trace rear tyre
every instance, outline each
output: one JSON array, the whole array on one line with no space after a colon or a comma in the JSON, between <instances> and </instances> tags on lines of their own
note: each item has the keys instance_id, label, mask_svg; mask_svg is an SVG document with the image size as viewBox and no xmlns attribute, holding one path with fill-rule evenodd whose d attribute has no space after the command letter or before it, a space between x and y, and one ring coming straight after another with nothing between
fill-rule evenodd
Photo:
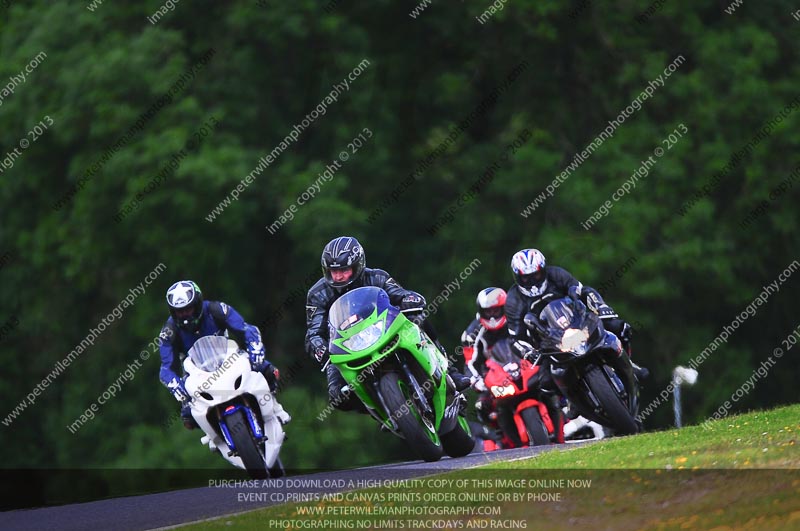
<instances>
[{"instance_id":1,"label":"rear tyre","mask_svg":"<svg viewBox=\"0 0 800 531\"><path fill-rule=\"evenodd\" d=\"M609 427L613 428L618 434L625 435L634 434L639 431L636 421L603 373L600 368L596 366L592 366L585 374L585 378L588 385L604 409L610 423Z\"/></svg>"},{"instance_id":2,"label":"rear tyre","mask_svg":"<svg viewBox=\"0 0 800 531\"><path fill-rule=\"evenodd\" d=\"M225 417L225 422L227 426L238 455L242 460L244 466L251 478L256 479L266 479L268 476L264 456L260 448L251 432L249 423L244 410L240 409L229 416Z\"/></svg>"},{"instance_id":3,"label":"rear tyre","mask_svg":"<svg viewBox=\"0 0 800 531\"><path fill-rule=\"evenodd\" d=\"M520 414L522 418L528 434L529 441L529 445L532 446L546 445L550 444L550 438L538 410L534 407L530 407L523 410Z\"/></svg>"},{"instance_id":4,"label":"rear tyre","mask_svg":"<svg viewBox=\"0 0 800 531\"><path fill-rule=\"evenodd\" d=\"M430 462L439 460L443 454L442 442L437 433L432 420L425 417L420 412L415 394L397 373L389 372L382 377L379 383L380 392L389 411L406 440L416 454L425 461Z\"/></svg>"},{"instance_id":5,"label":"rear tyre","mask_svg":"<svg viewBox=\"0 0 800 531\"><path fill-rule=\"evenodd\" d=\"M468 423L464 417L459 416L456 426L448 433L441 435L441 440L444 451L449 457L460 457L465 456L472 452L475 446L475 441L472 436Z\"/></svg>"}]
</instances>

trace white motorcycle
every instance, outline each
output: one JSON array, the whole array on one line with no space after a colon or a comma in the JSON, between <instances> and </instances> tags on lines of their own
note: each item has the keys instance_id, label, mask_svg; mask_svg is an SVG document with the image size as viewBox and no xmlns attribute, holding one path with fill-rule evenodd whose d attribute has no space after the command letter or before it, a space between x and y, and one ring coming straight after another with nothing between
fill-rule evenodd
<instances>
[{"instance_id":1,"label":"white motorcycle","mask_svg":"<svg viewBox=\"0 0 800 531\"><path fill-rule=\"evenodd\" d=\"M195 420L206 435L200 439L212 451L216 450L235 467L246 469L251 477L258 479L284 476L284 470L278 454L285 437L283 426L292 419L275 398L263 374L252 370L247 353L240 350L236 342L223 336L207 336L196 340L183 363L186 374L185 387L192 398L191 411Z\"/></svg>"}]
</instances>

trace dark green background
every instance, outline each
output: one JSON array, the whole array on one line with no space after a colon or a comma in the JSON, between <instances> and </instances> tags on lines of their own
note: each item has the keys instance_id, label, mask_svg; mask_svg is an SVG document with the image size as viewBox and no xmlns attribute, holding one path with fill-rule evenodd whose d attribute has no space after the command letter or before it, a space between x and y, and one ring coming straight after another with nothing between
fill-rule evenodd
<instances>
[{"instance_id":1,"label":"dark green background","mask_svg":"<svg viewBox=\"0 0 800 531\"><path fill-rule=\"evenodd\" d=\"M793 112L684 217L677 209L800 92L797 46L800 24L790 16L796 1L747 2L732 15L723 13L727 3L669 0L643 24L634 19L651 4L643 1L593 2L573 13L581 3L511 0L482 26L476 19L491 3L436 1L415 20L408 15L416 2L342 1L326 12L324 2L181 2L154 26L147 21L162 2L105 2L91 13L84 2L18 2L0 11L0 88L41 50L48 57L0 107L0 156L11 150L47 114L56 122L0 176L0 256L9 256L0 270L0 324L17 317L19 324L0 341L3 417L161 261L169 268L11 427L0 426L5 467L217 467L225 464L198 443L199 434L168 423L179 406L158 381L159 362L155 356L74 436L65 428L109 386L159 330L166 316L165 289L180 278L197 280L208 298L231 303L249 322L259 324L286 307L262 329L270 358L288 374L282 401L294 417L282 457L287 466L303 468L352 466L410 457L401 444L364 417L337 413L322 424L315 417L325 404L324 377L303 351L304 291L317 273L321 246L335 235L355 234L365 246L368 265L388 269L401 284L432 299L476 257L482 265L432 318L449 350L473 316L476 291L488 285L510 286L509 257L520 248L534 246L589 286L607 283L624 263L632 264L605 297L624 317L642 324L635 337L636 359L654 372L642 395L646 405L667 385L672 367L693 358L798 255L796 186L773 202L766 213L744 229L740 223L798 165L799 113ZM685 420L700 423L735 391L798 324L794 277L701 366L699 383L685 392ZM521 218L521 210L680 53L688 61L530 217ZM371 65L213 224L204 217L364 58ZM52 206L209 48L217 52L191 83L161 110L59 211ZM497 100L373 223L367 217L521 62L529 65ZM265 230L365 126L375 134L292 220L272 236ZM737 406L737 410L796 401L799 371L793 350ZM579 227L681 122L690 132L658 161L657 167L588 232ZM134 213L118 224L112 220L213 115L221 124ZM426 231L525 128L532 136L470 203L433 237ZM671 423L671 405L663 405L646 423L650 429Z\"/></svg>"}]
</instances>

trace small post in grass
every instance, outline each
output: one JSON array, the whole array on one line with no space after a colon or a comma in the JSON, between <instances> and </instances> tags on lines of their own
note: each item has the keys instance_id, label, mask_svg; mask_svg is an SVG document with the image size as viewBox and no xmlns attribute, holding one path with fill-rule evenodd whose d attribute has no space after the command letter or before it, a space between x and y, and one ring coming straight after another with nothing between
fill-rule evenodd
<instances>
[{"instance_id":1,"label":"small post in grass","mask_svg":"<svg viewBox=\"0 0 800 531\"><path fill-rule=\"evenodd\" d=\"M672 382L673 386L674 406L675 425L678 429L682 427L681 412L681 398L680 389L682 384L694 385L698 376L698 372L694 369L681 366L674 367Z\"/></svg>"}]
</instances>

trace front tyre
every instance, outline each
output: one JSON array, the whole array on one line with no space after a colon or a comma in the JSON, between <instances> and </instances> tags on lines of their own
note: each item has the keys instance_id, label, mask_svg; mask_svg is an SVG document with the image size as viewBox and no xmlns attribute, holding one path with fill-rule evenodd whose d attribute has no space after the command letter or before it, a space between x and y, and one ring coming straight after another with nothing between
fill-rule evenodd
<instances>
[{"instance_id":1,"label":"front tyre","mask_svg":"<svg viewBox=\"0 0 800 531\"><path fill-rule=\"evenodd\" d=\"M475 441L472 436L468 423L464 417L459 416L456 426L448 433L441 435L441 440L444 451L449 457L460 457L468 455L475 448Z\"/></svg>"},{"instance_id":2,"label":"front tyre","mask_svg":"<svg viewBox=\"0 0 800 531\"><path fill-rule=\"evenodd\" d=\"M389 372L382 377L379 383L380 391L389 413L394 419L400 431L414 451L420 458L427 462L438 461L443 455L442 443L435 429L432 419L428 419L421 413L417 403L417 399L412 389L401 379L397 373Z\"/></svg>"},{"instance_id":3,"label":"front tyre","mask_svg":"<svg viewBox=\"0 0 800 531\"><path fill-rule=\"evenodd\" d=\"M275 462L273 466L268 469L269 477L273 479L278 478L285 476L285 470L279 457Z\"/></svg>"},{"instance_id":4,"label":"front tyre","mask_svg":"<svg viewBox=\"0 0 800 531\"><path fill-rule=\"evenodd\" d=\"M550 439L540 414L536 407L528 407L520 413L527 432L530 446L546 445L550 444Z\"/></svg>"},{"instance_id":5,"label":"front tyre","mask_svg":"<svg viewBox=\"0 0 800 531\"><path fill-rule=\"evenodd\" d=\"M249 423L246 417L244 409L240 409L229 416L225 417L225 422L238 455L242 460L244 466L251 478L256 479L266 479L268 476L264 456L251 432Z\"/></svg>"},{"instance_id":6,"label":"front tyre","mask_svg":"<svg viewBox=\"0 0 800 531\"><path fill-rule=\"evenodd\" d=\"M609 427L613 428L618 434L625 435L634 434L639 431L637 424L635 420L622 400L615 391L600 368L596 366L591 366L584 377L589 387L603 408L610 424Z\"/></svg>"}]
</instances>

